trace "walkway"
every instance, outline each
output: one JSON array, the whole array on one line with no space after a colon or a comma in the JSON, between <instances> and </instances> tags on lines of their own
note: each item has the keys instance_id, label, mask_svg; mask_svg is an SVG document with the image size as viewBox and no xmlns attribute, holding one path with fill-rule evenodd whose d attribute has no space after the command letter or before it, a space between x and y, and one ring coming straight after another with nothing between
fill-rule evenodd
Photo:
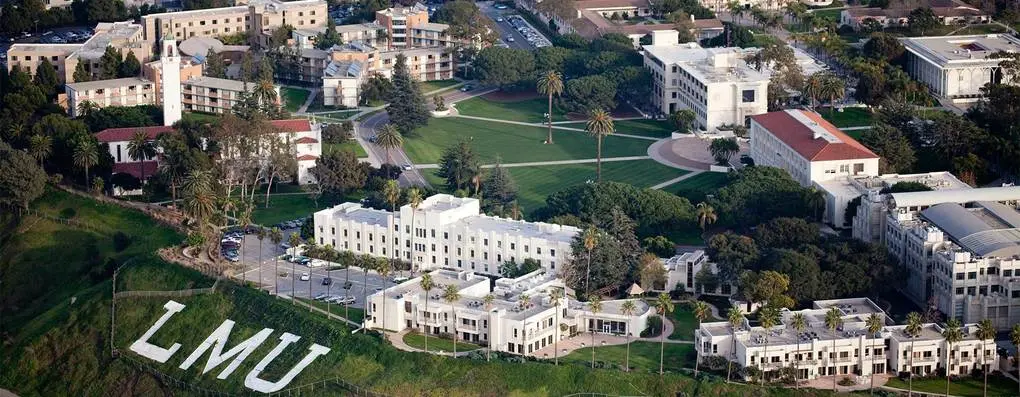
<instances>
[{"instance_id":1,"label":"walkway","mask_svg":"<svg viewBox=\"0 0 1020 397\"><path fill-rule=\"evenodd\" d=\"M527 126L548 128L547 123L536 123L513 121L475 116L469 116L459 114L451 117L455 117L493 122ZM660 138L649 137L637 135L614 133L613 136L647 140L654 141L658 141ZM557 126L556 123L553 123L552 129L584 132L588 132L582 128L565 127Z\"/></svg>"},{"instance_id":2,"label":"walkway","mask_svg":"<svg viewBox=\"0 0 1020 397\"><path fill-rule=\"evenodd\" d=\"M679 340L674 340L668 339L675 329L671 321L667 319L668 320L663 322L664 326L663 334L667 337L663 339L660 337L638 338L604 334L595 334L594 339L596 347L620 345L624 345L630 342L648 342L674 344L689 344L693 345L693 341ZM559 341L558 346L554 345L549 345L530 354L537 358L552 359L555 357L556 347L560 349L559 357L563 357L578 349L587 348L591 349L592 338L592 334L585 332Z\"/></svg>"},{"instance_id":3,"label":"walkway","mask_svg":"<svg viewBox=\"0 0 1020 397\"><path fill-rule=\"evenodd\" d=\"M298 114L304 114L317 96L321 94L322 90L320 87L311 89L308 97L306 100L299 108L295 113Z\"/></svg>"},{"instance_id":4,"label":"walkway","mask_svg":"<svg viewBox=\"0 0 1020 397\"><path fill-rule=\"evenodd\" d=\"M514 163L503 163L499 165L502 167L522 167L533 166L558 165L595 163L599 159L590 159L563 160L553 161L528 162ZM626 156L620 157L601 158L602 162L630 161L651 159L649 156ZM440 164L418 164L413 167L420 169L436 169L440 168ZM482 168L494 168L497 164L488 164L480 166Z\"/></svg>"},{"instance_id":5,"label":"walkway","mask_svg":"<svg viewBox=\"0 0 1020 397\"><path fill-rule=\"evenodd\" d=\"M674 184L695 176L706 171L693 171L681 176L658 184L651 187L649 189L658 190Z\"/></svg>"},{"instance_id":6,"label":"walkway","mask_svg":"<svg viewBox=\"0 0 1020 397\"><path fill-rule=\"evenodd\" d=\"M848 392L866 390L871 389L870 377L853 375L850 375L837 375L837 382L845 377L857 380L860 383L850 386L842 386L837 383L836 392ZM823 376L800 383L801 386L811 388L825 390L832 390L833 380L833 376ZM891 376L887 374L875 374L875 386L878 388L886 383ZM890 390L906 392L906 390L891 388L887 388Z\"/></svg>"},{"instance_id":7,"label":"walkway","mask_svg":"<svg viewBox=\"0 0 1020 397\"><path fill-rule=\"evenodd\" d=\"M407 344L403 341L404 336L410 332L409 328L396 333L382 331L382 334L396 349L411 352L426 352L422 349L418 349ZM427 353L452 357L454 356L452 352L438 351L430 349ZM473 351L479 350L481 349L474 349L470 351L458 351L455 357L464 357L468 355Z\"/></svg>"}]
</instances>

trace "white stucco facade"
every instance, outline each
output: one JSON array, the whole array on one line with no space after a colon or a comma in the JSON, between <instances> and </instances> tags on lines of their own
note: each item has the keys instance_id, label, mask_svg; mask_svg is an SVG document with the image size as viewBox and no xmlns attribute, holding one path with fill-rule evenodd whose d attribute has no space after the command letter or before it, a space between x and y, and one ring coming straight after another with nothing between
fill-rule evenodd
<instances>
[{"instance_id":1,"label":"white stucco facade","mask_svg":"<svg viewBox=\"0 0 1020 397\"><path fill-rule=\"evenodd\" d=\"M983 35L930 37L900 39L907 51L907 60L906 71L915 79L926 84L934 94L957 103L975 102L983 95L980 89L989 83L1011 83L1011 79L1000 71L998 65L1004 59L990 56L997 51L1016 52L1020 47L1020 40L1008 34L989 34Z\"/></svg>"}]
</instances>

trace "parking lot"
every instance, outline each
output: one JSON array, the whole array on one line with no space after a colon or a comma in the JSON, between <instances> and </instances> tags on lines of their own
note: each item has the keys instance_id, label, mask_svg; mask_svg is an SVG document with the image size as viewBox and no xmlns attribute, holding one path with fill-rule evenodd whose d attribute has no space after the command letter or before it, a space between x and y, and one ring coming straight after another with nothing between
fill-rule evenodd
<instances>
[{"instance_id":1,"label":"parking lot","mask_svg":"<svg viewBox=\"0 0 1020 397\"><path fill-rule=\"evenodd\" d=\"M501 41L511 48L524 49L532 49L551 45L551 41L518 14L511 8L500 8L492 2L480 2L478 5L481 11L492 20L500 34Z\"/></svg>"}]
</instances>

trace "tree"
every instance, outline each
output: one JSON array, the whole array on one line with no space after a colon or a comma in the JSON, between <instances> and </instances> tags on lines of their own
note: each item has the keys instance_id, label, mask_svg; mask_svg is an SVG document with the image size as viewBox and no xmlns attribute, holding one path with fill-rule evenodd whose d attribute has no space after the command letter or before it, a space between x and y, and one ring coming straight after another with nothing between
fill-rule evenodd
<instances>
[{"instance_id":1,"label":"tree","mask_svg":"<svg viewBox=\"0 0 1020 397\"><path fill-rule=\"evenodd\" d=\"M664 286L667 278L667 271L656 255L651 253L645 253L640 256L639 279L640 285L644 290L649 291L657 288L657 286Z\"/></svg>"},{"instance_id":2,"label":"tree","mask_svg":"<svg viewBox=\"0 0 1020 397\"><path fill-rule=\"evenodd\" d=\"M279 102L279 100L276 89L271 80L261 79L255 86L252 91L252 94L257 103L264 109L271 110L276 107Z\"/></svg>"},{"instance_id":3,"label":"tree","mask_svg":"<svg viewBox=\"0 0 1020 397\"><path fill-rule=\"evenodd\" d=\"M691 308L694 316L697 321L697 329L700 329L702 322L710 316L711 312L709 306L704 302L696 299L693 303ZM696 355L695 378L698 378L700 359L701 356L699 346L695 346Z\"/></svg>"},{"instance_id":4,"label":"tree","mask_svg":"<svg viewBox=\"0 0 1020 397\"><path fill-rule=\"evenodd\" d=\"M589 309L596 318L599 312L600 313L603 307L600 297L596 295L591 297L588 303ZM595 366L595 329L594 325L590 325L590 330L592 337L591 348L592 346L592 357L591 366L594 370Z\"/></svg>"},{"instance_id":5,"label":"tree","mask_svg":"<svg viewBox=\"0 0 1020 397\"><path fill-rule=\"evenodd\" d=\"M883 33L873 33L868 41L864 45L862 51L864 55L872 59L881 60L892 63L896 62L905 52L905 48L895 36Z\"/></svg>"},{"instance_id":6,"label":"tree","mask_svg":"<svg viewBox=\"0 0 1020 397\"><path fill-rule=\"evenodd\" d=\"M721 138L719 139L713 139L709 146L709 150L713 157L719 165L727 165L733 155L739 152L740 148L735 138Z\"/></svg>"},{"instance_id":7,"label":"tree","mask_svg":"<svg viewBox=\"0 0 1020 397\"><path fill-rule=\"evenodd\" d=\"M460 0L444 3L429 19L435 22L448 24L447 34L457 39L471 41L476 40L488 43L495 41L498 37L498 32L491 19L484 15L473 1Z\"/></svg>"},{"instance_id":8,"label":"tree","mask_svg":"<svg viewBox=\"0 0 1020 397\"><path fill-rule=\"evenodd\" d=\"M667 316L674 311L674 306L669 295L665 293L660 293L657 297L654 304L658 314L662 319L664 324L667 320ZM660 332L660 364L659 373L661 377L664 372L663 368L664 348L665 332Z\"/></svg>"},{"instance_id":9,"label":"tree","mask_svg":"<svg viewBox=\"0 0 1020 397\"><path fill-rule=\"evenodd\" d=\"M684 134L693 132L697 121L697 115L693 110L686 108L677 111L670 115L669 120L675 127L678 132Z\"/></svg>"},{"instance_id":10,"label":"tree","mask_svg":"<svg viewBox=\"0 0 1020 397\"><path fill-rule=\"evenodd\" d=\"M822 97L829 100L830 112L835 112L836 101L844 97L845 93L845 80L840 76L827 72L822 72L823 76L821 82L821 89L820 93Z\"/></svg>"},{"instance_id":11,"label":"tree","mask_svg":"<svg viewBox=\"0 0 1020 397\"><path fill-rule=\"evenodd\" d=\"M245 52L242 57L241 65L240 69L241 69L240 77L243 82L250 82L256 80L257 68L254 59L251 52Z\"/></svg>"},{"instance_id":12,"label":"tree","mask_svg":"<svg viewBox=\"0 0 1020 397\"><path fill-rule=\"evenodd\" d=\"M447 185L450 190L454 191L467 188L481 173L481 166L478 157L469 141L462 140L455 146L448 147L441 158L437 175L446 180Z\"/></svg>"},{"instance_id":13,"label":"tree","mask_svg":"<svg viewBox=\"0 0 1020 397\"><path fill-rule=\"evenodd\" d=\"M317 35L315 41L315 48L322 50L327 50L336 45L342 44L343 41L339 33L336 28L337 28L336 24L332 18L327 18L327 24L325 30Z\"/></svg>"},{"instance_id":14,"label":"tree","mask_svg":"<svg viewBox=\"0 0 1020 397\"><path fill-rule=\"evenodd\" d=\"M56 92L60 84L56 71L51 63L44 57L36 69L36 72L34 78L34 82L43 92L48 97L52 97Z\"/></svg>"},{"instance_id":15,"label":"tree","mask_svg":"<svg viewBox=\"0 0 1020 397\"><path fill-rule=\"evenodd\" d=\"M148 137L146 133L138 130L132 137L127 146L128 152L128 156L135 161L139 163L140 180L145 181L145 169L144 165L146 160L153 158L157 153L155 145Z\"/></svg>"},{"instance_id":16,"label":"tree","mask_svg":"<svg viewBox=\"0 0 1020 397\"><path fill-rule=\"evenodd\" d=\"M831 307L826 313L824 317L824 325L829 329L832 336L832 352L830 352L830 359L836 359L836 332L838 328L842 327L843 323L842 313L837 307ZM833 390L836 390L837 380L838 376L833 373Z\"/></svg>"},{"instance_id":17,"label":"tree","mask_svg":"<svg viewBox=\"0 0 1020 397\"><path fill-rule=\"evenodd\" d=\"M678 42L682 43L695 42L698 41L693 32L697 29L693 17L685 12L681 11L675 11L666 16L667 21L673 24L673 28L678 32Z\"/></svg>"},{"instance_id":18,"label":"tree","mask_svg":"<svg viewBox=\"0 0 1020 397\"><path fill-rule=\"evenodd\" d=\"M482 195L487 203L494 203L505 209L505 207L509 205L517 199L518 188L509 170L502 166L498 158L496 164L489 172L482 186ZM489 204L490 208L493 205Z\"/></svg>"},{"instance_id":19,"label":"tree","mask_svg":"<svg viewBox=\"0 0 1020 397\"><path fill-rule=\"evenodd\" d=\"M105 80L117 78L123 61L122 57L118 49L112 46L108 46L99 61L99 65L98 80Z\"/></svg>"},{"instance_id":20,"label":"tree","mask_svg":"<svg viewBox=\"0 0 1020 397\"><path fill-rule=\"evenodd\" d=\"M602 142L603 138L612 134L615 132L614 124L610 115L604 110L600 108L596 108L591 111L586 125L586 132L597 141L597 182L601 182L601 164Z\"/></svg>"},{"instance_id":21,"label":"tree","mask_svg":"<svg viewBox=\"0 0 1020 397\"><path fill-rule=\"evenodd\" d=\"M226 65L222 55L221 55L211 49L207 52L204 70L206 76L218 78L226 78Z\"/></svg>"},{"instance_id":22,"label":"tree","mask_svg":"<svg viewBox=\"0 0 1020 397\"><path fill-rule=\"evenodd\" d=\"M539 77L537 84L537 91L541 94L546 94L548 97L548 107L547 116L548 130L547 139L545 143L549 144L553 144L552 129L552 100L554 95L558 96L563 93L564 87L562 76L558 71L550 70Z\"/></svg>"},{"instance_id":23,"label":"tree","mask_svg":"<svg viewBox=\"0 0 1020 397\"><path fill-rule=\"evenodd\" d=\"M92 76L90 72L85 69L85 62L79 62L76 66L74 70L72 78L74 82L87 82L92 80Z\"/></svg>"},{"instance_id":24,"label":"tree","mask_svg":"<svg viewBox=\"0 0 1020 397\"><path fill-rule=\"evenodd\" d=\"M1014 324L1011 329L1009 336L1011 342L1018 351L1020 351L1020 324ZM1016 364L1018 368L1018 374L1020 374L1020 360L1017 360ZM1018 384L1018 388L1020 388L1020 384ZM1020 393L1017 394L1020 395Z\"/></svg>"},{"instance_id":25,"label":"tree","mask_svg":"<svg viewBox=\"0 0 1020 397\"><path fill-rule=\"evenodd\" d=\"M370 167L368 163L360 162L354 152L350 150L338 150L326 152L316 162L316 166L310 170L322 188L325 195L334 199L342 197L348 192L364 187L367 181Z\"/></svg>"},{"instance_id":26,"label":"tree","mask_svg":"<svg viewBox=\"0 0 1020 397\"><path fill-rule=\"evenodd\" d=\"M883 123L877 123L872 128L864 131L859 141L880 156L879 167L879 173L906 173L912 171L916 158L914 150L909 140L898 130Z\"/></svg>"},{"instance_id":27,"label":"tree","mask_svg":"<svg viewBox=\"0 0 1020 397\"><path fill-rule=\"evenodd\" d=\"M425 98L422 94L420 86L415 79L411 76L407 66L406 56L399 54L396 58L391 80L394 88L387 111L390 123L394 124L401 133L405 135L420 127L427 125L430 115Z\"/></svg>"},{"instance_id":28,"label":"tree","mask_svg":"<svg viewBox=\"0 0 1020 397\"><path fill-rule=\"evenodd\" d=\"M921 334L923 327L921 314L915 312L909 312L906 318L906 325L903 332L911 339L910 346L910 351L911 351L909 363L908 394L912 394L912 380L914 376L913 372L914 370L913 362L914 340Z\"/></svg>"},{"instance_id":29,"label":"tree","mask_svg":"<svg viewBox=\"0 0 1020 397\"><path fill-rule=\"evenodd\" d=\"M558 99L558 103L561 108L569 112L586 113L596 109L616 109L617 84L608 77L601 75L590 75L567 80L565 87L564 94Z\"/></svg>"},{"instance_id":30,"label":"tree","mask_svg":"<svg viewBox=\"0 0 1020 397\"><path fill-rule=\"evenodd\" d=\"M273 244L274 250L279 246L283 239L283 235L281 229L274 227L268 231L268 237ZM274 295L278 295L278 283L279 279L278 260L278 255L274 255Z\"/></svg>"},{"instance_id":31,"label":"tree","mask_svg":"<svg viewBox=\"0 0 1020 397\"><path fill-rule=\"evenodd\" d=\"M737 281L739 276L744 270L757 262L761 256L757 245L753 239L728 231L723 233L716 234L709 238L707 250L708 255L716 261L719 277L723 282L732 283Z\"/></svg>"},{"instance_id":32,"label":"tree","mask_svg":"<svg viewBox=\"0 0 1020 397\"><path fill-rule=\"evenodd\" d=\"M117 75L121 78L140 76L141 70L141 64L133 52L130 49L128 53L124 58L123 62L119 66Z\"/></svg>"},{"instance_id":33,"label":"tree","mask_svg":"<svg viewBox=\"0 0 1020 397\"><path fill-rule=\"evenodd\" d=\"M696 216L698 220L699 227L704 231L708 225L715 223L718 218L713 207L706 203L702 202L697 205L697 209Z\"/></svg>"},{"instance_id":34,"label":"tree","mask_svg":"<svg viewBox=\"0 0 1020 397\"><path fill-rule=\"evenodd\" d=\"M730 382L732 370L732 364L735 359L736 361L736 336L735 334L737 330L742 327L745 319L743 312L739 308L734 306L735 307L730 307L727 313L727 321L730 326L731 336L733 343L731 350L733 356L727 358L728 366L726 381Z\"/></svg>"},{"instance_id":35,"label":"tree","mask_svg":"<svg viewBox=\"0 0 1020 397\"><path fill-rule=\"evenodd\" d=\"M377 134L376 143L385 149L387 158L387 163L392 164L391 150L401 148L403 143L403 138L396 126L391 123L388 123L383 126Z\"/></svg>"},{"instance_id":36,"label":"tree","mask_svg":"<svg viewBox=\"0 0 1020 397\"><path fill-rule=\"evenodd\" d=\"M740 277L741 292L748 301L748 309L754 303L767 302L768 306L779 307L790 307L794 306L793 300L789 297L785 295L789 289L790 279L787 275L775 271L768 270L758 273L751 271L746 272Z\"/></svg>"},{"instance_id":37,"label":"tree","mask_svg":"<svg viewBox=\"0 0 1020 397\"><path fill-rule=\"evenodd\" d=\"M585 272L585 297L587 297L590 292L590 280L592 256L592 252L598 244L601 237L601 233L594 226L590 226L584 230L580 236L581 241L587 253L587 264Z\"/></svg>"},{"instance_id":38,"label":"tree","mask_svg":"<svg viewBox=\"0 0 1020 397\"><path fill-rule=\"evenodd\" d=\"M558 310L559 302L558 300L562 298L562 290L558 288L554 288L550 293L550 299L552 299L556 308L557 313L553 313L556 318L556 322L558 325ZM490 312L495 298L490 292L481 299L486 312ZM490 361L490 357L492 348L492 338L487 338L488 345L486 349L486 358L487 362ZM554 357L556 357L555 365L558 365L558 352L554 351ZM559 334L556 334L556 337L553 345L558 344Z\"/></svg>"},{"instance_id":39,"label":"tree","mask_svg":"<svg viewBox=\"0 0 1020 397\"><path fill-rule=\"evenodd\" d=\"M89 175L89 168L96 166L99 162L99 155L97 145L93 137L84 137L79 139L74 145L73 154L72 154L74 165L79 168L83 169L86 183L90 180Z\"/></svg>"},{"instance_id":40,"label":"tree","mask_svg":"<svg viewBox=\"0 0 1020 397\"><path fill-rule=\"evenodd\" d=\"M419 284L425 295L425 312L428 313L428 302L430 298L430 293L435 287L431 274L426 273L421 276ZM424 349L427 354L428 351L428 340L429 328L426 324L424 335ZM426 318L426 323L428 320Z\"/></svg>"},{"instance_id":41,"label":"tree","mask_svg":"<svg viewBox=\"0 0 1020 397\"><path fill-rule=\"evenodd\" d=\"M942 24L931 8L924 7L920 7L911 11L908 17L908 25L911 30L919 35L924 36L925 32L929 32Z\"/></svg>"},{"instance_id":42,"label":"tree","mask_svg":"<svg viewBox=\"0 0 1020 397\"><path fill-rule=\"evenodd\" d=\"M772 328L779 324L780 317L780 312L773 306L767 306L760 309L758 315L760 324L767 334L770 334ZM767 366L771 363L767 354L768 346L768 339L766 336L765 341L763 355L763 363L761 373L761 385L764 385L767 372Z\"/></svg>"},{"instance_id":43,"label":"tree","mask_svg":"<svg viewBox=\"0 0 1020 397\"><path fill-rule=\"evenodd\" d=\"M805 330L808 324L806 317L802 312L796 312L791 317L789 326L799 335ZM794 354L795 361L794 366L796 373L794 380L795 386L799 387L798 379L800 375L799 371L801 352L800 353L801 338L798 338L797 347L797 353Z\"/></svg>"},{"instance_id":44,"label":"tree","mask_svg":"<svg viewBox=\"0 0 1020 397\"><path fill-rule=\"evenodd\" d=\"M86 119L99 109L98 105L94 102L88 100L84 100L77 105L76 111L78 118L82 118Z\"/></svg>"},{"instance_id":45,"label":"tree","mask_svg":"<svg viewBox=\"0 0 1020 397\"><path fill-rule=\"evenodd\" d=\"M947 345L947 350L946 354L947 360L947 365L945 369L946 373L946 396L949 396L950 382L951 375L948 364L954 353L952 349L952 345L959 342L963 339L963 334L958 320L954 319L948 320L941 336L944 338Z\"/></svg>"},{"instance_id":46,"label":"tree","mask_svg":"<svg viewBox=\"0 0 1020 397\"><path fill-rule=\"evenodd\" d=\"M530 79L533 75L535 66L534 55L529 51L519 49L505 48L497 46L490 46L480 51L473 62L474 69L478 74L478 78L481 83L489 85L495 85L502 89Z\"/></svg>"},{"instance_id":47,"label":"tree","mask_svg":"<svg viewBox=\"0 0 1020 397\"><path fill-rule=\"evenodd\" d=\"M46 180L46 174L30 155L20 150L15 150L5 142L0 141L0 203L12 206L16 205L27 209L30 202L42 195L44 191Z\"/></svg>"},{"instance_id":48,"label":"tree","mask_svg":"<svg viewBox=\"0 0 1020 397\"><path fill-rule=\"evenodd\" d=\"M868 332L868 334L872 339L872 350L874 350L875 342L882 338L878 334L884 326L884 319L876 313L871 313L865 322L865 327ZM874 376L872 376L870 389L873 393L874 387ZM874 364L872 364L872 372L874 372Z\"/></svg>"},{"instance_id":49,"label":"tree","mask_svg":"<svg viewBox=\"0 0 1020 397\"><path fill-rule=\"evenodd\" d=\"M290 292L292 303L296 305L296 299L295 280L297 277L295 264L292 260L292 269L291 273L292 287ZM297 253L297 247L300 245L301 239L298 233L292 232L289 237L288 243L293 249L296 256ZM386 316L383 316L385 322ZM383 299L384 304L386 299Z\"/></svg>"},{"instance_id":50,"label":"tree","mask_svg":"<svg viewBox=\"0 0 1020 397\"><path fill-rule=\"evenodd\" d=\"M564 290L561 288L555 287L551 289L549 296L555 308L554 317L554 322L553 326L557 328L554 329L554 365L558 365L558 356L559 352L558 345L558 341L561 337L561 332L559 320L559 316L560 310L559 311L560 302L564 297ZM487 305L491 304L492 298L491 300L492 295L490 294L485 297L490 299Z\"/></svg>"},{"instance_id":51,"label":"tree","mask_svg":"<svg viewBox=\"0 0 1020 397\"><path fill-rule=\"evenodd\" d=\"M982 359L982 371L984 379L983 388L983 393L986 397L988 393L987 387L988 372L991 372L993 367L988 363L988 350L986 342L990 340L994 341L996 334L996 330L994 325L990 319L985 318L978 322L976 336L981 341Z\"/></svg>"},{"instance_id":52,"label":"tree","mask_svg":"<svg viewBox=\"0 0 1020 397\"><path fill-rule=\"evenodd\" d=\"M621 313L625 316L631 317L636 310L636 305L633 300L625 300L621 305L620 309ZM631 330L627 330L626 337L627 335L627 348L625 362L625 371L630 372L629 362L630 342Z\"/></svg>"},{"instance_id":53,"label":"tree","mask_svg":"<svg viewBox=\"0 0 1020 397\"><path fill-rule=\"evenodd\" d=\"M36 134L29 139L29 154L38 161L39 167L43 167L43 161L52 154L53 146L52 138L48 135Z\"/></svg>"},{"instance_id":54,"label":"tree","mask_svg":"<svg viewBox=\"0 0 1020 397\"><path fill-rule=\"evenodd\" d=\"M458 333L456 330L456 324L457 320L456 311L454 305L460 298L459 291L455 284L445 286L442 297L450 306L455 326L453 327L454 357L457 355L457 339L459 338Z\"/></svg>"}]
</instances>

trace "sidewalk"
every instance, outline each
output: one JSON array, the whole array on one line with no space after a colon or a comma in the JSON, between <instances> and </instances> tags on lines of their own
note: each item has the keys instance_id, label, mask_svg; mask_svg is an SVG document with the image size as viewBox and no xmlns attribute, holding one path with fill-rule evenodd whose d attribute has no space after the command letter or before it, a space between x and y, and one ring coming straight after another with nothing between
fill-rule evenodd
<instances>
[{"instance_id":1,"label":"sidewalk","mask_svg":"<svg viewBox=\"0 0 1020 397\"><path fill-rule=\"evenodd\" d=\"M524 167L533 166L556 165L579 164L594 163L599 160L593 158L591 159L563 160L548 161L513 163L503 163L499 165L502 167ZM649 159L652 157L646 156L625 156L621 157L602 158L602 162L632 161ZM440 164L419 164L414 167L421 169L436 169L440 168ZM494 168L495 164L481 165L481 168Z\"/></svg>"},{"instance_id":2,"label":"sidewalk","mask_svg":"<svg viewBox=\"0 0 1020 397\"><path fill-rule=\"evenodd\" d=\"M425 352L424 350L416 348L406 344L403 340L404 336L410 332L409 328L396 333L381 331L386 339L397 349L410 352ZM429 349L428 353L433 354L451 357L453 357L453 352L437 351ZM455 357L465 357L473 351L483 351L486 349L482 348L480 349L474 349L470 351L463 352L459 351Z\"/></svg>"},{"instance_id":3,"label":"sidewalk","mask_svg":"<svg viewBox=\"0 0 1020 397\"><path fill-rule=\"evenodd\" d=\"M456 117L493 122L528 126L535 127L541 127L548 128L547 123L536 123L513 121L483 117L462 115L458 114L450 117ZM619 133L614 133L612 136L624 137L638 139L654 141L658 141L660 139L658 138ZM553 122L552 129L581 132L588 133L585 129L581 128L565 127L558 126Z\"/></svg>"}]
</instances>

